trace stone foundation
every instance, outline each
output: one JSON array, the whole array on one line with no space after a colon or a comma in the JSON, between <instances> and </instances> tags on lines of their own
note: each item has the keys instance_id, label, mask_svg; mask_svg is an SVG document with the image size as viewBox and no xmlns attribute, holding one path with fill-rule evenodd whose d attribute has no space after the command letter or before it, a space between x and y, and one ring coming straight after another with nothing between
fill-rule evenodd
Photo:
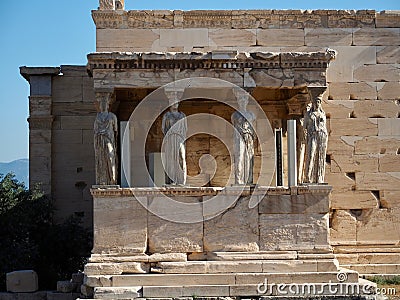
<instances>
[{"instance_id":1,"label":"stone foundation","mask_svg":"<svg viewBox=\"0 0 400 300\"><path fill-rule=\"evenodd\" d=\"M326 185L310 185L288 188L247 187L204 188L179 187L117 189L113 188L91 189L94 200L94 251L85 269L85 288L94 292L95 298L107 299L132 298L142 297L147 298L184 297L214 297L265 296L280 295L274 284L294 285L311 284L323 294L330 297L329 284L343 288L348 284L361 289L371 283L370 291L366 288L357 295L366 295L375 289L372 283L359 281L357 272L340 268L329 244L329 195L332 187ZM190 204L190 209L171 207L165 195L179 203ZM154 215L155 207L162 207L163 217ZM189 214L193 223L182 217ZM218 197L216 203L209 202L214 197ZM270 294L260 288L270 288ZM186 221L178 224L177 220ZM338 293L335 297L345 295Z\"/></svg>"},{"instance_id":2,"label":"stone foundation","mask_svg":"<svg viewBox=\"0 0 400 300\"><path fill-rule=\"evenodd\" d=\"M328 236L329 220L329 194L332 187L325 185L310 185L310 186L286 188L242 187L227 187L223 188L205 187L111 189L91 189L94 200L94 255L122 255L166 253L190 253L229 252L292 251L326 253L331 252ZM179 207L179 203L185 204Z\"/></svg>"}]
</instances>

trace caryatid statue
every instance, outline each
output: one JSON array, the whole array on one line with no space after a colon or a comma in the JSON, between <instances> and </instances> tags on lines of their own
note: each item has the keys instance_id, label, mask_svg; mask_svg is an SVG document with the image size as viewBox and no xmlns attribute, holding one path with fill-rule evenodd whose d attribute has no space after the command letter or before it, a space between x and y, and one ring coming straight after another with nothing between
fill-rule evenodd
<instances>
[{"instance_id":1,"label":"caryatid statue","mask_svg":"<svg viewBox=\"0 0 400 300\"><path fill-rule=\"evenodd\" d=\"M253 125L256 118L253 112L247 110L248 100L249 96L247 92L239 88L234 88L233 91L238 103L239 109L232 114L231 120L235 130L233 138L234 146L234 162L235 184L246 185L253 184L254 151L255 131Z\"/></svg>"},{"instance_id":2,"label":"caryatid statue","mask_svg":"<svg viewBox=\"0 0 400 300\"><path fill-rule=\"evenodd\" d=\"M95 159L96 181L97 185L117 185L117 140L118 124L116 115L109 111L110 99L110 93L96 93L96 97L99 102L99 108L100 112L98 112L94 123L94 141Z\"/></svg>"},{"instance_id":3,"label":"caryatid statue","mask_svg":"<svg viewBox=\"0 0 400 300\"><path fill-rule=\"evenodd\" d=\"M304 121L304 127L306 138L306 152L304 178L304 183L324 183L326 156L328 138L328 134L326 122L326 115L322 107L322 99L325 89L321 88L316 88L316 90L311 92L312 98L312 106L305 112Z\"/></svg>"},{"instance_id":4,"label":"caryatid statue","mask_svg":"<svg viewBox=\"0 0 400 300\"><path fill-rule=\"evenodd\" d=\"M186 185L187 173L185 143L187 131L187 124L186 115L182 112L178 111L179 101L178 97L179 93L178 91L165 91L171 105L169 111L164 114L162 121L162 131L164 135L163 145L164 157L163 161L166 173L166 183L173 185Z\"/></svg>"}]
</instances>

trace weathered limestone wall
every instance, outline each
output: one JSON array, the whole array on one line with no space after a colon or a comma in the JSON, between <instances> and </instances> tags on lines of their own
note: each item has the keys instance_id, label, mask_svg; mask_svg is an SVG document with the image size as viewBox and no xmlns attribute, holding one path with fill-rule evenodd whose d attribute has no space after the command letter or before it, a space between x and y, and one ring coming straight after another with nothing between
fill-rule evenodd
<instances>
[{"instance_id":1,"label":"weathered limestone wall","mask_svg":"<svg viewBox=\"0 0 400 300\"><path fill-rule=\"evenodd\" d=\"M97 52L116 51L158 51L165 52L198 51L205 52L218 49L230 49L242 51L247 49L253 51L298 51L302 49L310 51L309 48L295 48L302 47L340 46L393 46L389 49L378 48L382 62L389 63L388 57L394 58L397 51L394 47L398 41L399 11L376 12L372 10L354 11L321 10L311 11L289 10L246 10L244 11L93 11L93 18L96 24L97 32Z\"/></svg>"},{"instance_id":2,"label":"weathered limestone wall","mask_svg":"<svg viewBox=\"0 0 400 300\"><path fill-rule=\"evenodd\" d=\"M20 67L20 74L30 83L29 112L29 155L30 163L29 174L31 187L39 184L44 193L50 195L54 201L56 210L55 215L57 221L61 221L70 216L75 214L83 217L85 226L92 227L92 198L90 194L90 188L95 182L93 138L93 124L96 112L94 104L95 98L93 87L93 79L88 76L85 66L62 66L60 67Z\"/></svg>"},{"instance_id":3,"label":"weathered limestone wall","mask_svg":"<svg viewBox=\"0 0 400 300\"><path fill-rule=\"evenodd\" d=\"M152 188L122 189L93 189L94 205L94 243L93 254L98 255L132 256L139 253L155 254L160 253L191 253L199 258L209 252L241 252L278 251L297 251L301 253L331 253L328 234L329 200L330 186L314 186L300 188L257 188L251 192L249 187L238 192L237 187L215 188L160 188L156 191ZM190 204L190 207L177 206L176 202ZM169 199L163 195L168 195Z\"/></svg>"},{"instance_id":4,"label":"weathered limestone wall","mask_svg":"<svg viewBox=\"0 0 400 300\"><path fill-rule=\"evenodd\" d=\"M87 74L85 66L61 66L62 75L53 77L52 87L53 103L52 112L54 119L52 130L53 141L52 146L52 157L53 161L52 172L54 175L52 194L56 201L57 212L59 219L75 213L84 217L85 223L89 227L92 223L92 199L90 193L90 188L95 182L93 138L93 125L96 111L94 104L95 98L93 90L93 81Z\"/></svg>"},{"instance_id":5,"label":"weathered limestone wall","mask_svg":"<svg viewBox=\"0 0 400 300\"><path fill-rule=\"evenodd\" d=\"M204 52L214 50L263 51L320 51L328 47L337 50L337 57L327 70L328 92L323 105L329 118L328 123L330 131L326 180L333 188L331 199L331 243L340 251L354 253L364 246L365 251L399 252L400 230L400 114L400 12L350 11L315 11L311 12L293 11L127 11L119 10L114 11L94 11L93 16L97 29L97 51L197 51ZM30 177L33 182L42 182L45 190L54 196L60 218L70 214L84 212L86 224L91 224L92 202L89 189L94 182L93 121L95 116L93 82L87 75L85 67L62 66L62 75L52 74L53 70L30 75L31 92L30 103ZM355 259L362 261L361 255L356 255Z\"/></svg>"},{"instance_id":6,"label":"weathered limestone wall","mask_svg":"<svg viewBox=\"0 0 400 300\"><path fill-rule=\"evenodd\" d=\"M327 70L328 92L323 105L329 118L328 123L330 131L326 180L333 185L331 200L331 241L333 245L348 246L349 252L357 251L349 245L380 252L397 251L389 248L398 247L400 240L400 126L400 11L377 12L373 11L276 11L266 10L262 11L122 11L115 12L94 11L93 16L97 29L97 51L206 51L226 49L244 51L320 51L327 47L337 50L338 56ZM336 247L346 254L346 247Z\"/></svg>"}]
</instances>

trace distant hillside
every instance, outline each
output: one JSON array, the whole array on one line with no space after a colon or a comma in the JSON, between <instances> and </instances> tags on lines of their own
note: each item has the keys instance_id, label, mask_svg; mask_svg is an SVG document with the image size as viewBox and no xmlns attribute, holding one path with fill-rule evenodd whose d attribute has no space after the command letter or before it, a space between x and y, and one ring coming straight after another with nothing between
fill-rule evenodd
<instances>
[{"instance_id":1,"label":"distant hillside","mask_svg":"<svg viewBox=\"0 0 400 300\"><path fill-rule=\"evenodd\" d=\"M29 186L29 160L27 159L20 159L7 163L1 163L0 161L0 174L6 175L7 174L11 172L15 174L16 179L21 182L24 182L27 187Z\"/></svg>"}]
</instances>

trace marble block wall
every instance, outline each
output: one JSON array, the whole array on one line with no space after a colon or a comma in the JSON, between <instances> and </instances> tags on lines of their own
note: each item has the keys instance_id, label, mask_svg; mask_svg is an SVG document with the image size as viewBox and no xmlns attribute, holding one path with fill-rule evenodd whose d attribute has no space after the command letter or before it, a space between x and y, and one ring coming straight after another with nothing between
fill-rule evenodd
<instances>
[{"instance_id":1,"label":"marble block wall","mask_svg":"<svg viewBox=\"0 0 400 300\"><path fill-rule=\"evenodd\" d=\"M327 71L328 92L323 104L328 117L329 139L326 175L326 181L333 186L331 201L331 241L333 245L399 247L400 220L397 216L400 206L400 11L358 11L330 10L303 11L297 10L269 10L249 11L127 11L116 14L94 11L92 15L97 27L97 51L189 51L234 50L251 52L258 51L319 51L328 47L337 50L337 58L331 64Z\"/></svg>"},{"instance_id":2,"label":"marble block wall","mask_svg":"<svg viewBox=\"0 0 400 300\"><path fill-rule=\"evenodd\" d=\"M243 193L235 194L235 187L228 187L224 189L206 188L160 188L156 190L148 188L118 189L91 189L94 200L94 243L93 254L122 256L144 253L148 254L163 253L249 252L272 251L287 251L291 250L306 253L329 253L331 249L329 242L329 201L330 185L312 189L304 188L280 189L256 188L251 194L249 189L245 189ZM163 193L175 201L189 203L193 205L189 210L171 207L165 198L161 198ZM178 222L180 215L191 214L193 222ZM155 207L162 208L163 217L156 213ZM213 204L207 201L217 195L218 199ZM220 213L216 213L216 206L221 206ZM254 200L259 202L252 205ZM223 204L227 204L223 210Z\"/></svg>"}]
</instances>

